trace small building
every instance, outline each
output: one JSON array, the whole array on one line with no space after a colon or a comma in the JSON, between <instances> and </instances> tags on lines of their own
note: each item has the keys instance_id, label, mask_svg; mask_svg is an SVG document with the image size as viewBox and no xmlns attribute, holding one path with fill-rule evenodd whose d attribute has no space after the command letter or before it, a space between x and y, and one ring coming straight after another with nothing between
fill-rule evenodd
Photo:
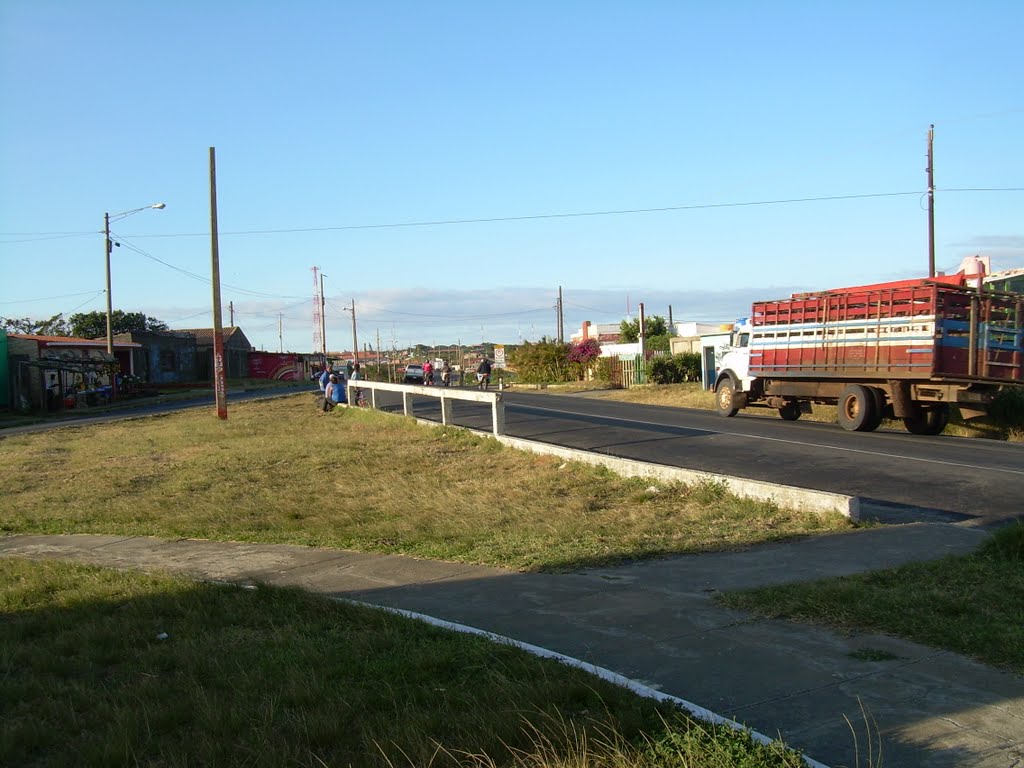
<instances>
[{"instance_id":1,"label":"small building","mask_svg":"<svg viewBox=\"0 0 1024 768\"><path fill-rule=\"evenodd\" d=\"M603 345L607 343L618 343L621 339L621 323L600 323L596 324L589 321L583 321L582 325L579 331L571 334L570 341L574 343L579 343L591 339L595 339Z\"/></svg>"},{"instance_id":2,"label":"small building","mask_svg":"<svg viewBox=\"0 0 1024 768\"><path fill-rule=\"evenodd\" d=\"M124 374L135 374L132 365L135 351L141 348L139 343L119 341L114 343L114 356L107 355L105 339L91 339L23 334L7 334L7 359L10 370L11 393L10 398L12 406L20 410L35 410L54 409L109 400L113 394L112 374L116 370Z\"/></svg>"},{"instance_id":3,"label":"small building","mask_svg":"<svg viewBox=\"0 0 1024 768\"><path fill-rule=\"evenodd\" d=\"M697 322L674 322L676 335L670 339L670 353L674 355L686 353L701 353L701 336L719 333L721 324Z\"/></svg>"},{"instance_id":4,"label":"small building","mask_svg":"<svg viewBox=\"0 0 1024 768\"><path fill-rule=\"evenodd\" d=\"M11 408L10 394L11 388L10 375L10 371L8 363L7 340L7 333L5 329L0 329L0 409Z\"/></svg>"},{"instance_id":5,"label":"small building","mask_svg":"<svg viewBox=\"0 0 1024 768\"><path fill-rule=\"evenodd\" d=\"M248 374L248 354L255 349L238 326L230 326L221 330L224 347L224 360L226 378L245 378ZM214 332L213 328L197 328L195 329L177 329L178 332L192 334L196 341L196 380L201 381L209 381L213 379L214 364L213 360Z\"/></svg>"},{"instance_id":6,"label":"small building","mask_svg":"<svg viewBox=\"0 0 1024 768\"><path fill-rule=\"evenodd\" d=\"M1005 270L993 273L984 277L984 287L989 290L1019 293L1024 293L1024 268Z\"/></svg>"},{"instance_id":7,"label":"small building","mask_svg":"<svg viewBox=\"0 0 1024 768\"><path fill-rule=\"evenodd\" d=\"M147 384L170 384L187 383L197 381L197 345L196 338L192 333L181 331L135 331L114 336L116 342L134 342L141 346L132 352L132 373Z\"/></svg>"}]
</instances>

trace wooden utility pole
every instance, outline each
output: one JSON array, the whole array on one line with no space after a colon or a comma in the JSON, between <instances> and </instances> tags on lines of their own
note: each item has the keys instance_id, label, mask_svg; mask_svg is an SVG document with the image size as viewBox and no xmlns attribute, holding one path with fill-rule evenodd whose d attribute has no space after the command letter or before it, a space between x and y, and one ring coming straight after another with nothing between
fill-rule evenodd
<instances>
[{"instance_id":1,"label":"wooden utility pole","mask_svg":"<svg viewBox=\"0 0 1024 768\"><path fill-rule=\"evenodd\" d=\"M927 170L928 208L928 228L929 276L933 278L936 274L934 232L934 185L933 152L934 125L930 125L928 133L927 150Z\"/></svg>"},{"instance_id":2,"label":"wooden utility pole","mask_svg":"<svg viewBox=\"0 0 1024 768\"><path fill-rule=\"evenodd\" d=\"M562 288L563 287L559 286L558 303L558 340L559 344L564 343L564 310Z\"/></svg>"},{"instance_id":3,"label":"wooden utility pole","mask_svg":"<svg viewBox=\"0 0 1024 768\"><path fill-rule=\"evenodd\" d=\"M217 215L216 173L215 164L215 147L209 147L211 244L213 311L213 354L216 408L218 417L223 420L227 420L226 381L224 362L224 352L219 265L219 247Z\"/></svg>"},{"instance_id":4,"label":"wooden utility pole","mask_svg":"<svg viewBox=\"0 0 1024 768\"><path fill-rule=\"evenodd\" d=\"M671 305L669 305L668 310L668 321L669 327L668 331L670 336L675 336L676 334L673 321L673 310Z\"/></svg>"},{"instance_id":5,"label":"wooden utility pole","mask_svg":"<svg viewBox=\"0 0 1024 768\"><path fill-rule=\"evenodd\" d=\"M229 301L229 319L230 317L229 327L235 327L234 318L234 314L233 301Z\"/></svg>"},{"instance_id":6,"label":"wooden utility pole","mask_svg":"<svg viewBox=\"0 0 1024 768\"><path fill-rule=\"evenodd\" d=\"M641 363L645 362L645 320L644 303L640 302L638 306L639 316L638 329L639 333L638 335L640 347Z\"/></svg>"}]
</instances>

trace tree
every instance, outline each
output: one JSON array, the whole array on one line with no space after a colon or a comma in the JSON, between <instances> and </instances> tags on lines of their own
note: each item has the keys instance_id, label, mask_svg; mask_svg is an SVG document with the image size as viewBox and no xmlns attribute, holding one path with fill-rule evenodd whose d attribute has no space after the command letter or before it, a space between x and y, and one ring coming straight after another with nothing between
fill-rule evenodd
<instances>
[{"instance_id":1,"label":"tree","mask_svg":"<svg viewBox=\"0 0 1024 768\"><path fill-rule=\"evenodd\" d=\"M60 336L69 336L69 330L63 318L63 314L57 314L46 320L36 321L29 318L10 318L0 317L0 327L9 332L33 335Z\"/></svg>"},{"instance_id":2,"label":"tree","mask_svg":"<svg viewBox=\"0 0 1024 768\"><path fill-rule=\"evenodd\" d=\"M126 313L120 310L113 310L111 317L111 325L113 334L147 331L164 331L169 330L167 324L155 318L149 317L140 312ZM106 313L99 311L71 315L69 322L72 335L83 338L93 338L106 337Z\"/></svg>"},{"instance_id":3,"label":"tree","mask_svg":"<svg viewBox=\"0 0 1024 768\"><path fill-rule=\"evenodd\" d=\"M645 337L664 336L669 334L668 324L665 318L659 315L655 315L650 317L645 318ZM636 343L639 339L639 318L629 320L623 320L620 325L620 335L622 343Z\"/></svg>"}]
</instances>

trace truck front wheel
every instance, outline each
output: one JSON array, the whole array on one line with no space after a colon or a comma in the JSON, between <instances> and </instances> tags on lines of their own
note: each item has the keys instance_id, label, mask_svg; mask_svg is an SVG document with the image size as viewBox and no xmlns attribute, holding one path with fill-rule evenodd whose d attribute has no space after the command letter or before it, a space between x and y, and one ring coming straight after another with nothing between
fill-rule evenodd
<instances>
[{"instance_id":1,"label":"truck front wheel","mask_svg":"<svg viewBox=\"0 0 1024 768\"><path fill-rule=\"evenodd\" d=\"M716 399L716 410L719 415L725 417L730 417L735 416L739 409L735 406L736 394L736 386L732 379L725 377L719 381L715 391Z\"/></svg>"},{"instance_id":2,"label":"truck front wheel","mask_svg":"<svg viewBox=\"0 0 1024 768\"><path fill-rule=\"evenodd\" d=\"M876 428L880 423L877 400L870 388L860 385L849 384L843 389L838 402L838 421L841 427L849 431L870 431Z\"/></svg>"}]
</instances>

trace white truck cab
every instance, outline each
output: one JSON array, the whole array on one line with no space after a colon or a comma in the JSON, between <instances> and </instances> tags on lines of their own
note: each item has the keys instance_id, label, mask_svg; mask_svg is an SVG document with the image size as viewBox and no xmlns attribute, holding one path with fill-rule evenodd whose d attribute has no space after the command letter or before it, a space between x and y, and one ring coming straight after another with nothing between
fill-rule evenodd
<instances>
[{"instance_id":1,"label":"white truck cab","mask_svg":"<svg viewBox=\"0 0 1024 768\"><path fill-rule=\"evenodd\" d=\"M752 334L752 327L748 320L744 318L734 323L729 346L723 351L716 378L716 385L725 376L732 376L741 391L747 391L752 378L749 374L750 359L751 351L750 342Z\"/></svg>"}]
</instances>

